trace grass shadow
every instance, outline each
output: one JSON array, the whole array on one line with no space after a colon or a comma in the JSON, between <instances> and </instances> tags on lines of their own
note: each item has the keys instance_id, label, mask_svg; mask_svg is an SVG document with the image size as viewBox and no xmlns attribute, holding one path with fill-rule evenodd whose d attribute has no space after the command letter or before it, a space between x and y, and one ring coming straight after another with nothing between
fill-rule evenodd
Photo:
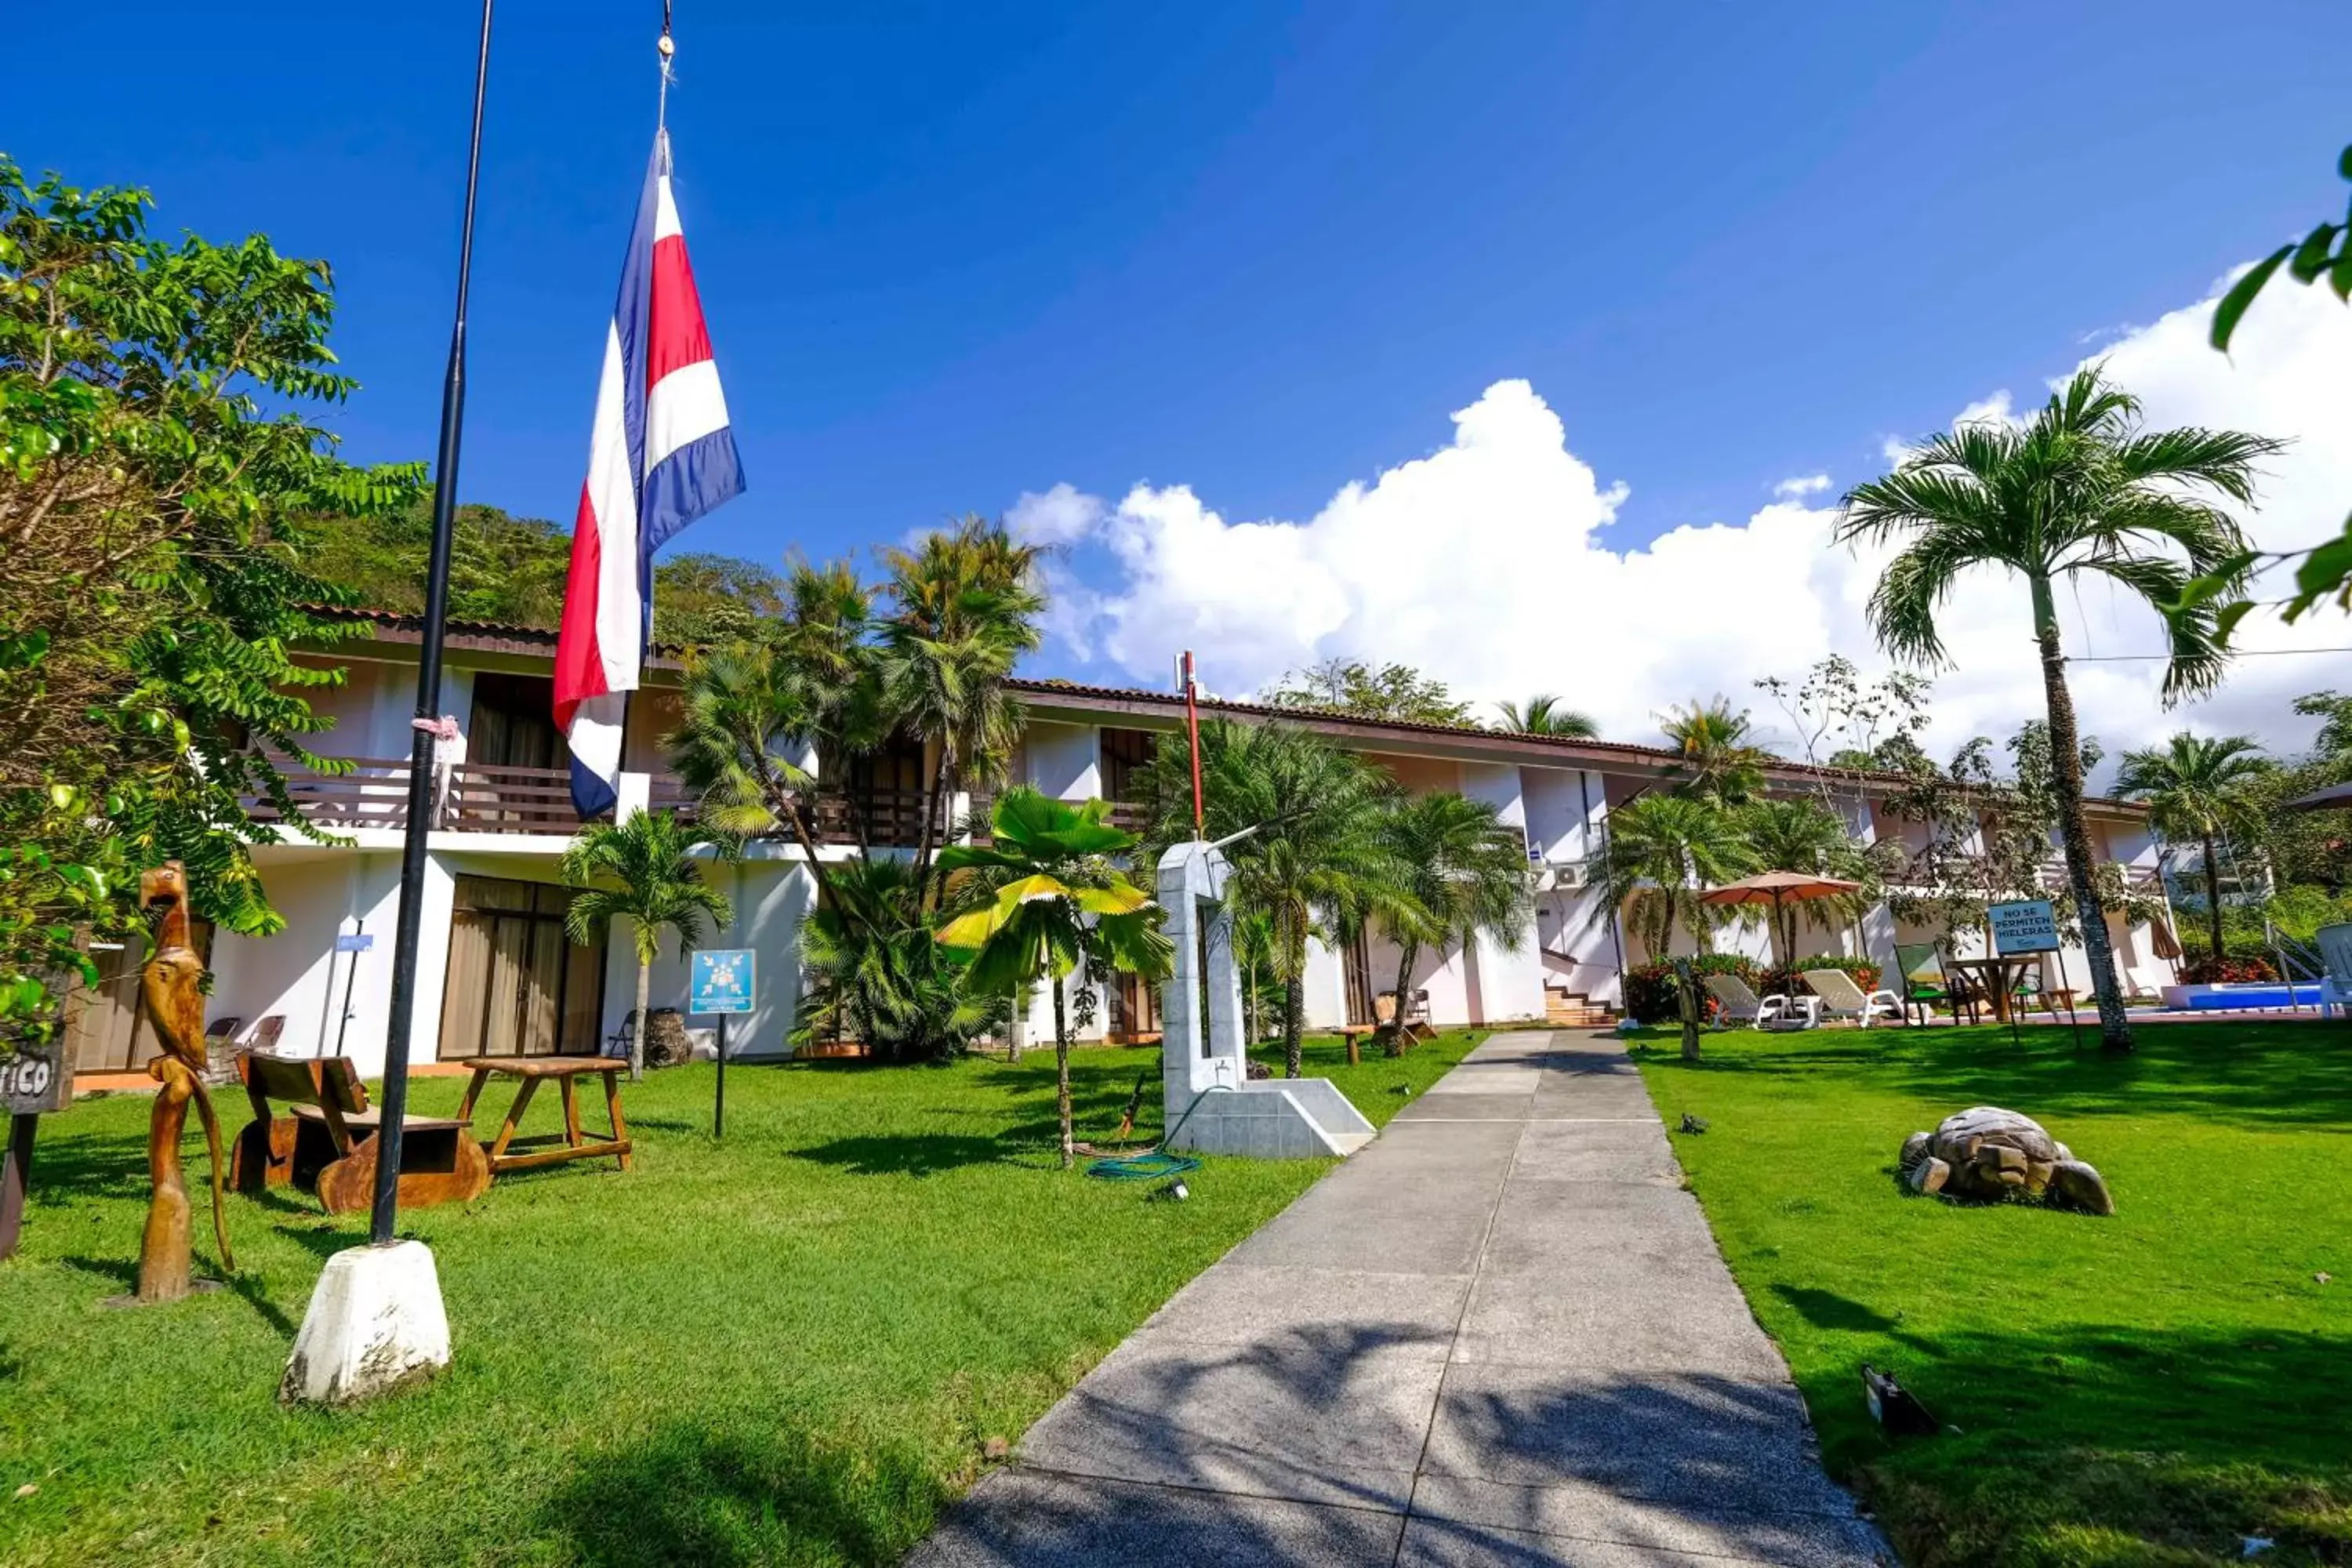
<instances>
[{"instance_id":1,"label":"grass shadow","mask_svg":"<svg viewBox=\"0 0 2352 1568\"><path fill-rule=\"evenodd\" d=\"M1869 1421L1851 1375L1804 1379L1804 1390L1833 1466L1854 1478L1876 1505L1912 1568L1955 1568L1963 1563L2073 1561L2066 1543L2099 1540L2137 1547L2141 1555L2102 1555L2099 1562L2185 1562L2238 1558L2242 1538L2263 1535L2279 1542L2279 1562L2337 1563L2352 1553L2352 1454L2342 1415L2352 1336L2287 1331L2153 1331L2121 1322L2041 1333L1948 1333L1895 1361L1899 1376L1952 1431L1895 1447Z\"/></svg>"},{"instance_id":2,"label":"grass shadow","mask_svg":"<svg viewBox=\"0 0 2352 1568\"><path fill-rule=\"evenodd\" d=\"M822 1144L789 1151L787 1157L837 1168L856 1175L929 1175L986 1164L1008 1163L1015 1152L1003 1140L947 1133L911 1135L862 1135L837 1139Z\"/></svg>"},{"instance_id":3,"label":"grass shadow","mask_svg":"<svg viewBox=\"0 0 2352 1568\"><path fill-rule=\"evenodd\" d=\"M723 1568L779 1562L894 1563L911 1542L908 1531L927 1528L942 1498L917 1456L885 1445L847 1447L823 1443L786 1424L762 1424L751 1431L719 1431L700 1424L677 1421L625 1447L583 1455L580 1468L548 1502L544 1525L570 1546L564 1560L594 1568L662 1568L680 1563Z\"/></svg>"}]
</instances>

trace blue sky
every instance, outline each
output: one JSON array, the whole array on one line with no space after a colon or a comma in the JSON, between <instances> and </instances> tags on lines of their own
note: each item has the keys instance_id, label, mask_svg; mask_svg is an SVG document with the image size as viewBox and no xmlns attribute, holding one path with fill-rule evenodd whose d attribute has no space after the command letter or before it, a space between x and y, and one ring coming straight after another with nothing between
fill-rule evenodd
<instances>
[{"instance_id":1,"label":"blue sky","mask_svg":"<svg viewBox=\"0 0 2352 1568\"><path fill-rule=\"evenodd\" d=\"M1887 435L1932 428L1995 387L2033 388L2116 331L2200 300L2214 278L2333 205L2352 15L2342 4L1614 6L1513 4L793 7L682 0L673 124L684 217L751 488L688 541L773 561L793 545L821 556L1062 482L1115 500L1137 483L1189 485L1228 519L1311 517L1340 488L1446 444L1446 417L1499 379L1528 378L1602 484L1627 484L1609 536L1621 550L1683 524L1745 521L1790 474L1864 478ZM366 387L340 422L355 458L420 458L431 446L451 276L474 24L467 5L317 8L293 25L125 3L46 12L47 58L108 58L123 89L93 102L86 72L20 72L0 113L0 144L27 165L154 188L160 226L226 237L254 228L336 266L341 355ZM568 521L579 488L597 355L651 128L657 7L508 0L494 48L463 495Z\"/></svg>"}]
</instances>

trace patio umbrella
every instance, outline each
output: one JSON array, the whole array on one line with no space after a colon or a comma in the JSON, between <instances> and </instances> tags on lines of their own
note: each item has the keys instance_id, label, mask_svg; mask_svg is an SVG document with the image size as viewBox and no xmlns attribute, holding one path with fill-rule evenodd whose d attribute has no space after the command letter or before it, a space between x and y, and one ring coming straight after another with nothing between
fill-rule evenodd
<instances>
[{"instance_id":1,"label":"patio umbrella","mask_svg":"<svg viewBox=\"0 0 2352 1568\"><path fill-rule=\"evenodd\" d=\"M2283 810L2307 811L2352 807L2352 783L2329 786L2283 803Z\"/></svg>"},{"instance_id":2,"label":"patio umbrella","mask_svg":"<svg viewBox=\"0 0 2352 1568\"><path fill-rule=\"evenodd\" d=\"M1817 874L1778 870L1756 875L1701 893L1701 903L1727 906L1767 904L1771 906L1775 947L1779 944L1781 911L1785 902L1835 897L1858 891L1862 883ZM1791 954L1779 954L1784 968L1793 962Z\"/></svg>"},{"instance_id":3,"label":"patio umbrella","mask_svg":"<svg viewBox=\"0 0 2352 1568\"><path fill-rule=\"evenodd\" d=\"M2155 956L2163 962L2177 963L2184 956L2183 949L2167 921L2159 917L2150 922L2151 943Z\"/></svg>"}]
</instances>

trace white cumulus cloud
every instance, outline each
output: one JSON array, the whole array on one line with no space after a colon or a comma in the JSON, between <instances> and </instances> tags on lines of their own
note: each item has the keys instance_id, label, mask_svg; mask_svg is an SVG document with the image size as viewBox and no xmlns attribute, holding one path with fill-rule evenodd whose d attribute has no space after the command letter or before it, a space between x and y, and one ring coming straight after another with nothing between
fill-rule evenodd
<instances>
[{"instance_id":1,"label":"white cumulus cloud","mask_svg":"<svg viewBox=\"0 0 2352 1568\"><path fill-rule=\"evenodd\" d=\"M1864 607L1885 556L1835 546L1829 474L1802 475L1776 483L1773 501L1740 521L1685 524L1637 548L1613 549L1604 531L1628 490L1601 481L1528 381L1500 381L1454 416L1452 444L1342 489L1307 520L1230 520L1187 485L1138 485L1114 506L1062 484L1024 496L1009 516L1025 538L1107 551L1112 580L1087 590L1066 574L1053 633L1072 654L1157 687L1178 649L1199 652L1207 683L1228 694L1255 690L1291 668L1335 656L1414 664L1481 702L1550 689L1596 716L1612 738L1648 739L1667 705L1722 692L1770 725L1778 717L1752 682L1838 652L1879 668ZM2123 335L2095 357L2144 401L2150 424L2227 426L2294 439L2266 477L2251 531L2268 547L2308 544L2337 528L2352 497L2352 316L2323 289L2277 286L2245 320L2230 359L2205 346L2210 298ZM2293 629L2259 616L2241 632L2250 656L2214 699L2167 713L2158 662L2078 662L2072 675L2082 721L2115 752L2179 728L2250 730L2283 750L2302 746L2311 727L2286 710L2293 694L2352 681L2352 662L2324 655L2268 657L2270 650L2352 644L2352 624L2327 611ZM1989 570L1966 578L1943 617L1956 668L1937 674L1932 744L1945 749L1979 731L2004 736L2043 707L2022 584ZM2069 652L2082 657L2147 653L2160 647L2154 616L2094 580L2061 595ZM1999 391L1965 403L1954 421L2021 418L2037 399Z\"/></svg>"}]
</instances>

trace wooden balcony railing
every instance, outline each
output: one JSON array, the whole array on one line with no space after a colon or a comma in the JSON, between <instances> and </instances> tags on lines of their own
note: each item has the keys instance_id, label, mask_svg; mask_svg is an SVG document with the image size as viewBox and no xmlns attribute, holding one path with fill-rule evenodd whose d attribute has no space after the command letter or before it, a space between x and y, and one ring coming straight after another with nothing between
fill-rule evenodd
<instances>
[{"instance_id":1,"label":"wooden balcony railing","mask_svg":"<svg viewBox=\"0 0 2352 1568\"><path fill-rule=\"evenodd\" d=\"M569 772L563 769L467 763L454 770L438 805L438 827L451 831L569 836L582 826L571 802ZM406 760L354 759L352 773L322 774L279 757L275 760L304 819L331 830L405 826L409 768ZM877 790L855 794L824 790L806 802L813 836L820 845L912 849L921 841L923 796L919 790ZM700 801L675 774L657 773L649 782L649 806L692 816ZM1143 826L1143 808L1128 803L1114 803L1111 822L1132 832ZM257 823L281 820L278 808L265 797L250 797L247 811ZM973 798L970 823L985 839L990 798ZM933 836L936 844L953 826L943 805Z\"/></svg>"},{"instance_id":2,"label":"wooden balcony railing","mask_svg":"<svg viewBox=\"0 0 2352 1568\"><path fill-rule=\"evenodd\" d=\"M406 826L409 764L406 759L352 758L352 772L336 774L321 773L298 764L289 758L272 757L302 818L319 826L341 832L362 827L403 828ZM276 804L266 796L253 795L244 802L248 816L257 823L279 823L284 817Z\"/></svg>"}]
</instances>

